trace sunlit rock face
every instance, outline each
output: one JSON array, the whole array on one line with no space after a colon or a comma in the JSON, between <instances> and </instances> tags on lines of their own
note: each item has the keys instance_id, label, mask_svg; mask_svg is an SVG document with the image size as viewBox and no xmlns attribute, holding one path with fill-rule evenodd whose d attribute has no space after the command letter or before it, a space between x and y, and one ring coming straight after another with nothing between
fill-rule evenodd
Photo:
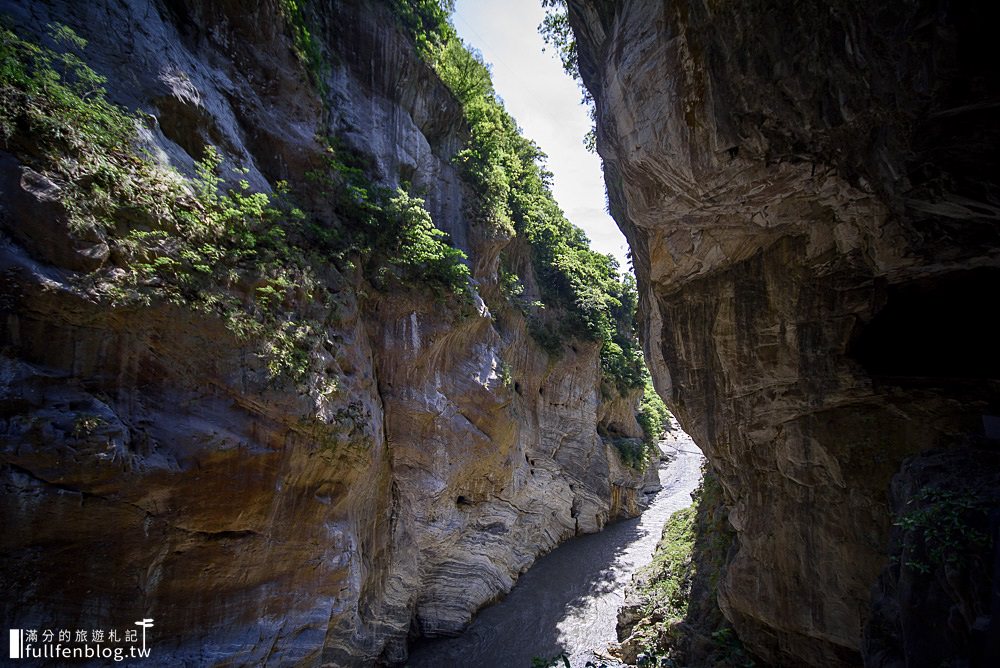
<instances>
[{"instance_id":1,"label":"sunlit rock face","mask_svg":"<svg viewBox=\"0 0 1000 668\"><path fill-rule=\"evenodd\" d=\"M335 296L335 313L299 294L288 306L294 314L325 323L313 345L305 379L297 384L271 379L258 349L238 340L218 316L166 304L113 307L97 299L82 273L115 265L105 242L71 233L54 184L0 150L0 311L0 471L2 620L8 628L123 628L144 617L155 618L152 645L156 664L369 665L404 661L408 634L457 632L477 608L506 591L535 558L562 540L636 512L644 475L622 465L600 435L640 436L633 412L638 396L605 396L596 345L581 344L552 359L532 342L518 311L492 313L482 300L460 318L430 295L381 295L331 266L320 279ZM495 305L497 241L466 218L469 193L450 162L466 134L459 105L405 39L385 6L372 2L314 3L315 37L329 57L322 100L295 54L278 2L78 2L2 3L18 35L37 39L50 23L65 23L90 42L84 57L106 77L110 99L143 113L142 146L156 160L187 172L209 142L259 191L283 178L297 184L323 160L322 136L332 136L370 157L380 180L390 187L405 180L423 194L435 222L468 252L480 293ZM322 216L323 201L308 202Z\"/></svg>"},{"instance_id":2,"label":"sunlit rock face","mask_svg":"<svg viewBox=\"0 0 1000 668\"><path fill-rule=\"evenodd\" d=\"M657 386L720 474L739 540L720 586L720 605L750 649L778 665L857 665L875 579L887 563L890 481L908 456L932 449L973 447L984 439L983 416L997 415L1000 356L988 320L998 282L998 76L989 56L995 13L986 3L736 2L569 1L584 81L596 100L598 149L604 160L611 209L630 242L639 284L642 327ZM922 632L911 616L905 630L895 618L878 665L891 665ZM974 634L972 616L956 616L957 636ZM930 614L924 625L946 623Z\"/></svg>"}]
</instances>

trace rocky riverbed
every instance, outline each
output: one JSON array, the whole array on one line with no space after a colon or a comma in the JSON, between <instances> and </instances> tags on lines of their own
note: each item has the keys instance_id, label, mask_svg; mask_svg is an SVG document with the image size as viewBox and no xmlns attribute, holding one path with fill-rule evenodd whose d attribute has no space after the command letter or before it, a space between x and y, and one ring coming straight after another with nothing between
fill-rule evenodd
<instances>
[{"instance_id":1,"label":"rocky riverbed","mask_svg":"<svg viewBox=\"0 0 1000 668\"><path fill-rule=\"evenodd\" d=\"M500 602L480 612L465 632L458 637L427 642L413 648L408 665L416 668L446 665L491 667L530 666L533 659L567 655L572 666L585 666L588 662L613 664L606 656L608 645L616 641L615 626L618 609L623 602L625 589L638 569L649 563L663 526L670 514L691 503L690 494L698 484L703 457L689 437L675 423L660 447L671 460L660 469L661 487L640 517L614 523L600 533L582 536L569 541L542 558L522 576L510 594Z\"/></svg>"}]
</instances>

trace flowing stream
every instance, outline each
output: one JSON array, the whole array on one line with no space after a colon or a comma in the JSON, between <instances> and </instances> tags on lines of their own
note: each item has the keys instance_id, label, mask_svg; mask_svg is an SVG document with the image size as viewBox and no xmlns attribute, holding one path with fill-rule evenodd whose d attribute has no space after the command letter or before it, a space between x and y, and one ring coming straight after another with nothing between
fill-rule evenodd
<instances>
[{"instance_id":1,"label":"flowing stream","mask_svg":"<svg viewBox=\"0 0 1000 668\"><path fill-rule=\"evenodd\" d=\"M611 524L601 532L571 539L537 561L518 581L510 593L501 601L480 611L463 634L457 637L420 642L412 648L408 666L415 668L531 668L533 658L549 658L565 653L574 668L595 665L619 665L606 657L607 645L617 640L615 629L618 609L624 600L624 592L634 572L649 563L667 518L675 511L691 504L690 494L698 484L703 456L690 438L673 422L674 429L661 444L665 452L676 457L660 469L662 488L640 517Z\"/></svg>"}]
</instances>

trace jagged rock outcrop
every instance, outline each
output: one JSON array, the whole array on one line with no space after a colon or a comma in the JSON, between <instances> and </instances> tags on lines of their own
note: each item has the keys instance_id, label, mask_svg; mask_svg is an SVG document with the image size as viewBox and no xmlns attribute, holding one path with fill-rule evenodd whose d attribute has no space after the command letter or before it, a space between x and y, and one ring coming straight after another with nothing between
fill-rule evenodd
<instances>
[{"instance_id":1,"label":"jagged rock outcrop","mask_svg":"<svg viewBox=\"0 0 1000 668\"><path fill-rule=\"evenodd\" d=\"M471 313L462 313L418 291L380 295L356 272L325 267L317 279L333 297L328 305L299 291L285 301L286 312L322 323L311 342L303 380L273 379L258 348L239 337L214 313L164 301L111 305L100 290L121 274L103 232L81 233L70 225L55 182L2 151L0 410L2 619L9 628L124 628L145 617L156 618L151 644L156 663L369 665L404 661L408 634L456 632L477 608L504 593L537 556L576 533L596 531L615 516L635 514L646 476L624 466L598 430L632 438L642 434L632 412L638 398L603 390L597 345L581 343L556 360L535 344L516 308L498 318L479 296ZM434 222L470 255L474 278L493 309L505 309L496 287L498 240L466 215L472 194L450 161L466 140L461 108L379 2L314 3L309 12L313 37L325 54L318 95L293 41L286 2L78 2L0 4L18 35L39 41L49 24L65 24L90 41L85 59L108 80L109 98L144 115L139 137L152 159L188 174L206 144L213 144L255 191L268 191L279 179L302 184L324 159L327 136L368 157L382 184L408 182L424 196ZM336 215L319 194L306 205L319 218Z\"/></svg>"},{"instance_id":2,"label":"jagged rock outcrop","mask_svg":"<svg viewBox=\"0 0 1000 668\"><path fill-rule=\"evenodd\" d=\"M891 510L886 500L891 480L906 456L930 450L983 447L984 427L998 411L1000 362L986 313L998 283L998 74L989 59L996 9L987 3L734 2L569 0L570 18L577 40L581 75L596 101L597 147L604 161L611 208L633 251L646 349L658 390L708 456L725 490L738 545L720 585L719 603L749 648L777 665L858 665L863 628L871 613L871 588L887 562ZM953 615L955 624L972 624L976 615ZM905 637L920 635L910 615ZM976 623L997 633L988 615ZM930 612L923 624L944 624Z\"/></svg>"}]
</instances>

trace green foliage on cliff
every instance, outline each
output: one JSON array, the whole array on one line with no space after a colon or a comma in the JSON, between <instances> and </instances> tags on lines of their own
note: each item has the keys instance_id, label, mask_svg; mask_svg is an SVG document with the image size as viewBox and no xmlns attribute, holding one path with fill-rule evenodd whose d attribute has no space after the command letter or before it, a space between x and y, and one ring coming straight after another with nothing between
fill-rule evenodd
<instances>
[{"instance_id":1,"label":"green foliage on cliff","mask_svg":"<svg viewBox=\"0 0 1000 668\"><path fill-rule=\"evenodd\" d=\"M464 295L470 276L469 268L463 261L466 257L464 253L444 242L448 235L435 227L422 199L413 197L401 189L385 203L384 213L389 225L382 228L383 232L375 237L374 242L380 253L387 261L379 268L374 280L383 280L387 274L392 274L394 278L410 277L414 284L430 285L447 294Z\"/></svg>"},{"instance_id":2,"label":"green foliage on cliff","mask_svg":"<svg viewBox=\"0 0 1000 668\"><path fill-rule=\"evenodd\" d=\"M64 147L79 150L93 150L90 146L110 152L119 151L132 134L129 115L105 99L105 78L87 66L79 55L86 46L86 41L64 26L50 26L49 38L64 50L58 51L22 40L7 28L0 28L0 134L6 142L20 133L30 133L47 159L54 160L64 157L57 153Z\"/></svg>"},{"instance_id":3,"label":"green foliage on cliff","mask_svg":"<svg viewBox=\"0 0 1000 668\"><path fill-rule=\"evenodd\" d=\"M583 83L579 67L577 43L569 21L569 14L566 0L542 0L542 4L546 11L543 21L537 28L546 44L553 49L565 72L576 81L582 93L584 104L588 106L592 123L596 123L596 110L593 98ZM590 152L596 152L596 127L592 127L582 139L585 146Z\"/></svg>"},{"instance_id":4,"label":"green foliage on cliff","mask_svg":"<svg viewBox=\"0 0 1000 668\"><path fill-rule=\"evenodd\" d=\"M988 534L982 529L986 527L987 505L970 494L934 487L927 487L917 492L906 504L911 508L895 522L907 535L902 562L907 568L926 574L937 568L949 568L954 572L990 543Z\"/></svg>"},{"instance_id":5,"label":"green foliage on cliff","mask_svg":"<svg viewBox=\"0 0 1000 668\"><path fill-rule=\"evenodd\" d=\"M530 333L543 348L556 355L568 341L576 339L600 342L602 370L609 384L624 392L643 385L643 364L634 319L636 300L635 284L631 277L622 278L614 258L592 251L585 233L568 221L551 194L551 175L541 165L545 157L537 145L521 135L515 121L505 110L492 85L490 73L480 54L463 44L448 21L451 4L426 0L416 3L393 2L393 6L423 54L462 105L472 138L455 159L478 196L478 208L472 213L502 236L516 234L526 239L531 250L534 271L540 291L540 300L520 304L528 317Z\"/></svg>"},{"instance_id":6,"label":"green foliage on cliff","mask_svg":"<svg viewBox=\"0 0 1000 668\"><path fill-rule=\"evenodd\" d=\"M695 540L695 520L698 505L694 504L672 514L664 527L650 567L650 579L646 580L642 592L647 598L645 610L648 614L655 610L667 620L682 620L687 613L691 580L693 575L692 552Z\"/></svg>"},{"instance_id":7,"label":"green foliage on cliff","mask_svg":"<svg viewBox=\"0 0 1000 668\"><path fill-rule=\"evenodd\" d=\"M652 452L646 445L643 440L635 438L616 438L610 440L617 453L622 464L640 472L645 470L649 462Z\"/></svg>"},{"instance_id":8,"label":"green foliage on cliff","mask_svg":"<svg viewBox=\"0 0 1000 668\"><path fill-rule=\"evenodd\" d=\"M609 441L616 449L622 463L639 471L645 470L651 460L658 459L661 453L658 443L665 431L670 414L666 406L653 387L648 370L643 365L642 369L644 386L638 409L635 416L643 431L643 438L614 438Z\"/></svg>"},{"instance_id":9,"label":"green foliage on cliff","mask_svg":"<svg viewBox=\"0 0 1000 668\"><path fill-rule=\"evenodd\" d=\"M644 369L644 387L642 400L636 417L643 431L645 446L652 452L658 452L657 443L662 437L670 416L669 410L654 388L649 371Z\"/></svg>"},{"instance_id":10,"label":"green foliage on cliff","mask_svg":"<svg viewBox=\"0 0 1000 668\"><path fill-rule=\"evenodd\" d=\"M538 29L546 44L553 48L565 72L579 83L581 79L578 62L577 47L575 37L570 25L566 0L542 0L542 5L546 11L543 21Z\"/></svg>"},{"instance_id":11,"label":"green foliage on cliff","mask_svg":"<svg viewBox=\"0 0 1000 668\"><path fill-rule=\"evenodd\" d=\"M52 26L49 37L62 52L23 40L7 29L0 30L0 140L5 148L55 184L71 228L78 234L97 233L103 236L120 262L113 280L106 274L92 276L94 293L117 303L150 303L153 299L218 313L241 340L257 342L270 375L300 378L308 365L305 344L317 323L286 318L281 308L281 297L294 288L312 296L318 287L301 252L287 245L286 228L296 211L266 194L251 192L245 180L238 189L224 190L216 173L221 161L212 149L198 165L193 181L135 155L136 117L105 99L104 78L85 64L81 55L87 43L65 26ZM257 288L241 298L234 287L248 278Z\"/></svg>"},{"instance_id":12,"label":"green foliage on cliff","mask_svg":"<svg viewBox=\"0 0 1000 668\"><path fill-rule=\"evenodd\" d=\"M454 31L448 21L455 8L455 0L390 0L390 4L395 14L406 31L412 36L419 51L423 57L428 58L454 35Z\"/></svg>"},{"instance_id":13,"label":"green foliage on cliff","mask_svg":"<svg viewBox=\"0 0 1000 668\"><path fill-rule=\"evenodd\" d=\"M272 193L255 191L245 179L246 169L231 169L227 180L220 155L208 145L192 179L137 154L137 128L142 119L105 99L104 78L86 65L81 54L87 43L65 26L53 26L48 37L59 50L25 41L6 28L0 28L0 145L53 183L73 233L103 239L112 250L113 271L101 270L88 278L92 293L117 304L148 304L158 300L218 315L241 341L256 344L271 376L300 380L308 370L310 351L318 344L323 323L302 314L313 304L322 305L316 317L330 317L337 309L322 277L329 262L350 263L349 257L360 257L373 284L380 288L403 286L467 298L469 273L463 253L446 243L444 233L435 228L421 201L405 192L373 188L360 171L332 182L347 215L365 216L364 225L346 225L347 231L317 225L291 203L286 183L275 184Z\"/></svg>"},{"instance_id":14,"label":"green foliage on cliff","mask_svg":"<svg viewBox=\"0 0 1000 668\"><path fill-rule=\"evenodd\" d=\"M308 225L310 241L342 265L348 265L355 257L361 262L364 273L376 288L384 291L400 287L431 291L439 297L459 297L459 303L467 303L470 274L465 253L449 244L447 234L435 227L423 201L400 188L394 190L375 184L367 175L364 157L348 150L333 139L328 139L326 150L326 161L322 168L308 172L307 177L323 197L333 202L344 223L337 227L312 222Z\"/></svg>"},{"instance_id":15,"label":"green foliage on cliff","mask_svg":"<svg viewBox=\"0 0 1000 668\"><path fill-rule=\"evenodd\" d=\"M648 665L704 665L738 668L751 668L756 665L719 609L717 603L718 581L724 567L734 534L729 526L722 501L722 490L714 474L705 469L701 485L692 493L693 505L675 513L668 519L650 564L637 574L635 595L638 600L638 621L631 630L631 638L625 643L633 654L646 654Z\"/></svg>"},{"instance_id":16,"label":"green foliage on cliff","mask_svg":"<svg viewBox=\"0 0 1000 668\"><path fill-rule=\"evenodd\" d=\"M73 227L106 226L118 207L120 198L133 190L127 176L139 167L128 148L135 131L131 115L106 100L104 85L106 79L87 66L81 57L86 41L64 26L51 26L49 39L62 49L58 51L23 40L6 28L0 28L0 139L5 149L16 155L31 155L34 163L46 166L63 177L61 195Z\"/></svg>"},{"instance_id":17,"label":"green foliage on cliff","mask_svg":"<svg viewBox=\"0 0 1000 668\"><path fill-rule=\"evenodd\" d=\"M326 87L325 77L329 69L318 42L313 35L306 19L304 6L305 0L280 0L279 9L291 32L295 54L306 67L314 84L323 97L325 97Z\"/></svg>"}]
</instances>

